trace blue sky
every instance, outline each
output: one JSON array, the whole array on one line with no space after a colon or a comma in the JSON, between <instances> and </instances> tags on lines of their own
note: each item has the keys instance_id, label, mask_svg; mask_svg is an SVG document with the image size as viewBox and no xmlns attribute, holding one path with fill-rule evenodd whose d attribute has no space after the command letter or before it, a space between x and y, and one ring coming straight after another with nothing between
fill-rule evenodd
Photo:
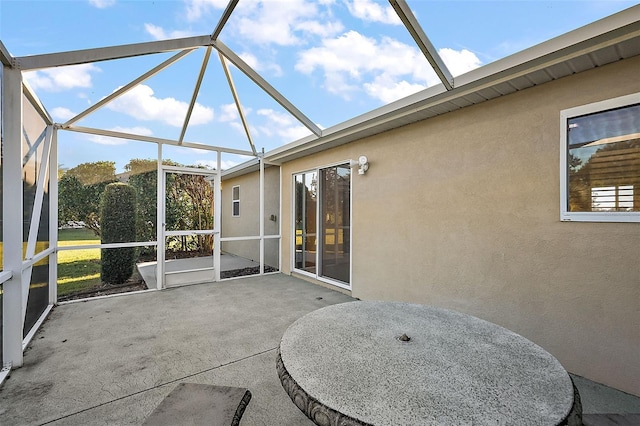
<instances>
[{"instance_id":1,"label":"blue sky","mask_svg":"<svg viewBox=\"0 0 640 426\"><path fill-rule=\"evenodd\" d=\"M387 1L361 0L241 0L219 38L322 129L331 126L438 83L437 78ZM0 0L0 39L14 57L208 34L214 29L228 1L224 0L155 0L126 1L116 0L32 1ZM416 17L454 76L471 70L634 5L637 1L454 1L407 0ZM76 124L172 139L178 138L205 52L201 48ZM62 123L173 55L162 54L33 72L24 75L56 121ZM212 54L185 141L250 150L218 57ZM268 151L308 135L309 131L236 69L232 67L232 75L257 148ZM59 132L59 160L66 168L88 161L110 160L117 162L118 172L131 158L156 158L156 145L66 132ZM184 148L166 148L164 157L186 164L214 164L211 153ZM245 160L237 155L224 155L223 169Z\"/></svg>"}]
</instances>

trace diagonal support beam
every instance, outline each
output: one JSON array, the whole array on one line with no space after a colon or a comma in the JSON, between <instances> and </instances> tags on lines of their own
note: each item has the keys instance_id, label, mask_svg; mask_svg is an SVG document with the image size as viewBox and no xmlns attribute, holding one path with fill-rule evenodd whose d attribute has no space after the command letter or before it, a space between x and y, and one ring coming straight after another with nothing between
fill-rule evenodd
<instances>
[{"instance_id":1,"label":"diagonal support beam","mask_svg":"<svg viewBox=\"0 0 640 426\"><path fill-rule=\"evenodd\" d=\"M29 147L29 151L25 154L22 163L23 168L30 159L36 152L41 143L45 140L46 132L46 128L40 135L33 144L31 144L27 133L25 129L23 129L23 135L24 139Z\"/></svg>"},{"instance_id":2,"label":"diagonal support beam","mask_svg":"<svg viewBox=\"0 0 640 426\"><path fill-rule=\"evenodd\" d=\"M226 23L230 17L237 4L239 0L230 0L220 20L210 38L215 41L218 38Z\"/></svg>"},{"instance_id":3,"label":"diagonal support beam","mask_svg":"<svg viewBox=\"0 0 640 426\"><path fill-rule=\"evenodd\" d=\"M435 48L428 38L405 0L388 0L422 52L436 73L447 90L452 90L454 85L454 78L446 66Z\"/></svg>"},{"instance_id":4,"label":"diagonal support beam","mask_svg":"<svg viewBox=\"0 0 640 426\"><path fill-rule=\"evenodd\" d=\"M49 125L43 133L44 137L44 143L40 160L40 166L38 172L38 179L36 185L36 192L30 224L26 250L25 259L31 259L35 254L37 240L39 229L44 197L46 183L48 176L49 159L51 150L51 143L53 132L53 126ZM26 309L26 300L24 300L25 304Z\"/></svg>"},{"instance_id":5,"label":"diagonal support beam","mask_svg":"<svg viewBox=\"0 0 640 426\"><path fill-rule=\"evenodd\" d=\"M322 135L322 130L318 127L286 98L275 89L245 62L230 49L220 41L217 40L213 42L214 47L233 64L284 108L313 133L319 137Z\"/></svg>"},{"instance_id":6,"label":"diagonal support beam","mask_svg":"<svg viewBox=\"0 0 640 426\"><path fill-rule=\"evenodd\" d=\"M211 46L207 47L203 61L193 93L187 112L183 125L179 139L178 138L179 143L182 143L194 108L196 101L198 95L200 90L201 85L208 63L211 53Z\"/></svg>"},{"instance_id":7,"label":"diagonal support beam","mask_svg":"<svg viewBox=\"0 0 640 426\"><path fill-rule=\"evenodd\" d=\"M172 64L193 51L195 49L191 49L182 51L168 59L131 82L112 93L87 109L64 123L62 127L68 127L97 110L114 99L124 94L139 84L163 70Z\"/></svg>"},{"instance_id":8,"label":"diagonal support beam","mask_svg":"<svg viewBox=\"0 0 640 426\"><path fill-rule=\"evenodd\" d=\"M245 132L254 155L257 155L257 153L250 131L243 109L238 97L232 77L227 63L225 58L219 51L219 56L231 91L238 111L240 117L244 128Z\"/></svg>"}]
</instances>

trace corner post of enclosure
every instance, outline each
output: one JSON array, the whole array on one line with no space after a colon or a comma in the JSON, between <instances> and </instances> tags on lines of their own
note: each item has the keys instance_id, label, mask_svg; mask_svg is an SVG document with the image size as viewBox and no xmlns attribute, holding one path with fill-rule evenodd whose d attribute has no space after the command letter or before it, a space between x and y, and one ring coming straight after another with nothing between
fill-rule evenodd
<instances>
[{"instance_id":1,"label":"corner post of enclosure","mask_svg":"<svg viewBox=\"0 0 640 426\"><path fill-rule=\"evenodd\" d=\"M214 278L216 282L221 280L220 262L221 252L221 214L222 210L221 181L222 176L221 169L221 151L217 151L216 175L214 181L214 248L213 252L214 258Z\"/></svg>"},{"instance_id":2,"label":"corner post of enclosure","mask_svg":"<svg viewBox=\"0 0 640 426\"><path fill-rule=\"evenodd\" d=\"M3 185L3 270L12 272L12 278L3 283L3 362L5 366L9 365L14 368L22 366L23 360L23 353L22 349L24 318L23 313L22 287L29 284L23 282L22 275L23 229L23 189L22 166L23 157L22 144L23 111L22 94L22 72L18 69L4 67L2 81L3 87L2 109L3 139L3 157L2 161Z\"/></svg>"},{"instance_id":3,"label":"corner post of enclosure","mask_svg":"<svg viewBox=\"0 0 640 426\"><path fill-rule=\"evenodd\" d=\"M157 242L156 249L156 287L159 291L164 287L165 254L165 228L166 224L165 209L165 177L163 167L163 163L162 144L158 143L157 148L157 213L156 228L157 234L156 238Z\"/></svg>"},{"instance_id":4,"label":"corner post of enclosure","mask_svg":"<svg viewBox=\"0 0 640 426\"><path fill-rule=\"evenodd\" d=\"M264 274L264 248L265 226L264 222L265 220L265 195L264 193L265 189L264 166L264 147L259 157L260 165L260 230L260 267L259 272L261 275Z\"/></svg>"},{"instance_id":5,"label":"corner post of enclosure","mask_svg":"<svg viewBox=\"0 0 640 426\"><path fill-rule=\"evenodd\" d=\"M283 201L283 179L282 166L278 166L278 173L279 177L278 184L279 191L278 216L279 220L278 221L278 271L282 272L282 264L283 248L282 239L283 227L282 223ZM295 217L294 213L291 217ZM295 230L294 232L294 238L295 236Z\"/></svg>"},{"instance_id":6,"label":"corner post of enclosure","mask_svg":"<svg viewBox=\"0 0 640 426\"><path fill-rule=\"evenodd\" d=\"M57 273L58 225L58 172L57 129L51 125L52 130L50 154L49 161L49 195L50 211L49 234L49 243L54 249L50 256L49 271L49 304L55 304L57 301Z\"/></svg>"}]
</instances>

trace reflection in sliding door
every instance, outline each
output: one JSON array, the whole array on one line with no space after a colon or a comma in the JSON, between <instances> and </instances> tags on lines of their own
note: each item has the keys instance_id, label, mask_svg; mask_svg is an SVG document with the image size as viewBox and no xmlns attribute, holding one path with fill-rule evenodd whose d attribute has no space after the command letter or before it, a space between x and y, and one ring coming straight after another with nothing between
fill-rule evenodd
<instances>
[{"instance_id":1,"label":"reflection in sliding door","mask_svg":"<svg viewBox=\"0 0 640 426\"><path fill-rule=\"evenodd\" d=\"M320 271L319 275L346 283L350 283L350 185L351 171L349 165L341 165L320 170L321 178L321 195L320 199L321 207L321 230L322 240L321 244Z\"/></svg>"},{"instance_id":2,"label":"reflection in sliding door","mask_svg":"<svg viewBox=\"0 0 640 426\"><path fill-rule=\"evenodd\" d=\"M316 233L317 183L317 172L309 172L307 173L299 174L295 176L295 268L314 274L316 273Z\"/></svg>"}]
</instances>

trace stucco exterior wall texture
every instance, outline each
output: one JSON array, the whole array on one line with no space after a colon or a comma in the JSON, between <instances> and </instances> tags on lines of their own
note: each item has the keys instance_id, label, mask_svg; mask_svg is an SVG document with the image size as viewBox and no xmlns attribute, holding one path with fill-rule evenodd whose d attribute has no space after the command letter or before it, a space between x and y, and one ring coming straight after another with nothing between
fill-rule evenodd
<instances>
[{"instance_id":1,"label":"stucco exterior wall texture","mask_svg":"<svg viewBox=\"0 0 640 426\"><path fill-rule=\"evenodd\" d=\"M413 302L458 310L507 327L547 349L571 372L640 396L640 223L584 223L560 221L559 159L561 110L640 91L640 56L562 79L283 164L283 272L291 272L292 228L292 173L368 155L370 167L366 175L352 174L352 296L367 300L387 300Z\"/></svg>"},{"instance_id":2,"label":"stucco exterior wall texture","mask_svg":"<svg viewBox=\"0 0 640 426\"><path fill-rule=\"evenodd\" d=\"M222 215L221 220L222 230L221 237L235 237L260 236L260 188L259 173L245 175L235 179L223 180L222 195ZM279 235L279 230L280 176L278 167L265 168L265 235ZM245 258L257 261L259 260L259 240L224 242L220 245L222 250ZM277 267L279 262L278 241L274 240L265 240L265 264ZM240 214L237 218L232 216L232 188L236 185L240 187ZM275 216L276 221L270 220L271 215Z\"/></svg>"}]
</instances>

